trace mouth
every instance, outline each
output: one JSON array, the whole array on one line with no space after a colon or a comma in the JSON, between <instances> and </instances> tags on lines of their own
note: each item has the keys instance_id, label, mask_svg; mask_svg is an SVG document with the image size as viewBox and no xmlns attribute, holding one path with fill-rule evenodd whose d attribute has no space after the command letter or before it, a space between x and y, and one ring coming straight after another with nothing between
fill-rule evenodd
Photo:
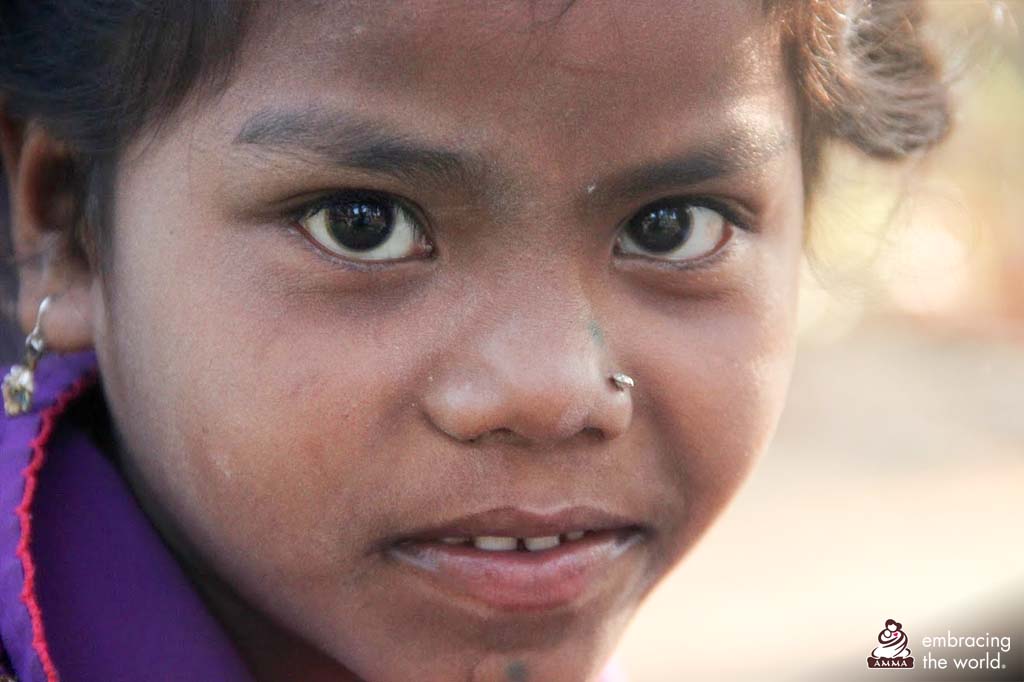
<instances>
[{"instance_id":1,"label":"mouth","mask_svg":"<svg viewBox=\"0 0 1024 682\"><path fill-rule=\"evenodd\" d=\"M458 594L500 611L537 611L554 609L578 602L597 589L599 584L613 579L613 569L630 549L644 542L649 534L648 528L636 521L588 507L575 507L553 514L538 514L507 506L395 537L386 543L385 555L444 591Z\"/></svg>"}]
</instances>

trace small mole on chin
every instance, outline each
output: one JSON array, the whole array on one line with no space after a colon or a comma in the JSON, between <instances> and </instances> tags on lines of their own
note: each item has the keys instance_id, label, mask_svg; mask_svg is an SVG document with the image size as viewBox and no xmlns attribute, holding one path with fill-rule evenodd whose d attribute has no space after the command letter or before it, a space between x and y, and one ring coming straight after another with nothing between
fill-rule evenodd
<instances>
[{"instance_id":1,"label":"small mole on chin","mask_svg":"<svg viewBox=\"0 0 1024 682\"><path fill-rule=\"evenodd\" d=\"M529 676L526 664L521 661L514 661L506 667L506 679L510 682L526 682Z\"/></svg>"}]
</instances>

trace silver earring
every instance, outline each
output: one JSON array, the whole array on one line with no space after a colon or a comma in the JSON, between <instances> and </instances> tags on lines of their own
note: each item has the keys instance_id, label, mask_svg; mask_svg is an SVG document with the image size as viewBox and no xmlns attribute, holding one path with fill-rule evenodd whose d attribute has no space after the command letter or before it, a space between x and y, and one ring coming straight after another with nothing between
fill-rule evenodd
<instances>
[{"instance_id":1,"label":"silver earring","mask_svg":"<svg viewBox=\"0 0 1024 682\"><path fill-rule=\"evenodd\" d=\"M615 386L621 391L634 387L635 383L634 379L625 373L618 372L611 375L610 379Z\"/></svg>"},{"instance_id":2,"label":"silver earring","mask_svg":"<svg viewBox=\"0 0 1024 682\"><path fill-rule=\"evenodd\" d=\"M2 382L2 391L4 408L7 415L12 417L27 413L31 408L35 389L34 372L39 359L47 349L41 331L41 319L51 303L52 296L48 296L40 303L34 327L26 338L25 345L25 364L12 366Z\"/></svg>"}]
</instances>

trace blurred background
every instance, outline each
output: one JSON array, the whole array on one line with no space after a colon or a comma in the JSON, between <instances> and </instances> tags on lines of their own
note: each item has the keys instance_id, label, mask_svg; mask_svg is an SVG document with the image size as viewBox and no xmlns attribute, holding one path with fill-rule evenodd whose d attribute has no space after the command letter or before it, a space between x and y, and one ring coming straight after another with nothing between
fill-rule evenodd
<instances>
[{"instance_id":1,"label":"blurred background","mask_svg":"<svg viewBox=\"0 0 1024 682\"><path fill-rule=\"evenodd\" d=\"M946 144L925 158L894 167L867 161L843 149L832 150L828 177L811 219L812 235L804 281L800 347L788 405L773 446L722 520L645 604L619 648L618 659L633 682L747 680L1024 680L1024 45L1017 31L1024 20L1024 1L999 3L952 0L932 3L932 27L938 45L953 50L949 75L956 80L957 128ZM922 659L930 650L935 658L982 657L1000 647L948 649L922 647L923 636L1010 635L1011 645L994 670L925 670ZM868 670L866 661L889 617L901 622L916 662L914 670Z\"/></svg>"}]
</instances>

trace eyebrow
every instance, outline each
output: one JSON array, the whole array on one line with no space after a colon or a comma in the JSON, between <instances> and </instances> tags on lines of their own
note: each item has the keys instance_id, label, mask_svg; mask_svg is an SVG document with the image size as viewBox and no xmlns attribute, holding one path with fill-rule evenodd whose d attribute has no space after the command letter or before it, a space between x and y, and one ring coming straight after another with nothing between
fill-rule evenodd
<instances>
[{"instance_id":1,"label":"eyebrow","mask_svg":"<svg viewBox=\"0 0 1024 682\"><path fill-rule=\"evenodd\" d=\"M336 115L319 108L296 110L262 110L248 119L235 137L234 144L260 147L279 152L301 156L315 156L336 166L389 175L401 181L428 181L436 185L478 184L485 173L485 163L474 154L435 146L393 129L384 122L346 113Z\"/></svg>"},{"instance_id":2,"label":"eyebrow","mask_svg":"<svg viewBox=\"0 0 1024 682\"><path fill-rule=\"evenodd\" d=\"M608 198L626 196L633 197L673 188L694 186L717 179L734 175L763 166L789 146L790 140L782 131L772 129L766 130L744 127L730 130L717 141L678 156L644 165L615 174L603 184L595 181L596 193Z\"/></svg>"},{"instance_id":3,"label":"eyebrow","mask_svg":"<svg viewBox=\"0 0 1024 682\"><path fill-rule=\"evenodd\" d=\"M387 175L404 182L425 182L437 187L462 187L485 193L494 188L489 180L497 175L483 157L474 153L434 145L397 130L384 122L349 113L332 113L319 107L295 110L268 109L258 112L246 121L234 139L236 145L255 146L301 157L312 155L340 167ZM663 190L693 186L762 166L790 144L789 138L780 131L744 126L728 130L715 141L677 156L617 172L607 178L596 179L587 189L583 201L601 204L625 197L635 197Z\"/></svg>"}]
</instances>

